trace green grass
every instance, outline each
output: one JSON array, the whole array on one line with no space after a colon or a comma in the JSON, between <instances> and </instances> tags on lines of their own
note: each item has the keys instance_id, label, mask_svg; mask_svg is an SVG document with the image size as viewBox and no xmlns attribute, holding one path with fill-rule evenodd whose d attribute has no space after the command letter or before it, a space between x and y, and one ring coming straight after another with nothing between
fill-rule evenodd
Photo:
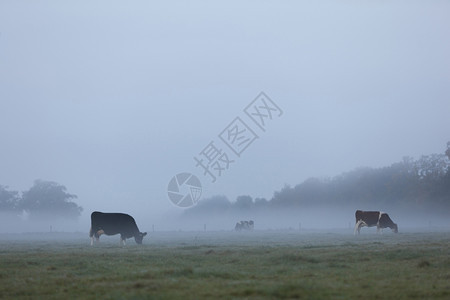
<instances>
[{"instance_id":1,"label":"green grass","mask_svg":"<svg viewBox=\"0 0 450 300\"><path fill-rule=\"evenodd\" d=\"M119 247L117 237L103 239L101 243L93 247L89 246L89 238L75 234L68 234L61 239L50 234L37 237L23 235L18 238L8 236L0 239L0 298L26 299L31 298L140 299L144 298L159 299L243 298L366 299L450 299L450 233L418 233L374 235L368 234L355 237L349 234L304 234L289 232L256 232L250 233L206 232L202 233L154 233L139 246L130 240L126 247Z\"/></svg>"}]
</instances>

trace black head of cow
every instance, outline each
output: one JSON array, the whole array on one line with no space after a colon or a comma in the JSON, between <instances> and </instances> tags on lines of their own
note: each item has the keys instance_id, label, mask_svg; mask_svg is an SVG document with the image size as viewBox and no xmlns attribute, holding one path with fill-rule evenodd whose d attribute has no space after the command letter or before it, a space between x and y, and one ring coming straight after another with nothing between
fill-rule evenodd
<instances>
[{"instance_id":1,"label":"black head of cow","mask_svg":"<svg viewBox=\"0 0 450 300\"><path fill-rule=\"evenodd\" d=\"M145 235L146 237L147 233L148 232L141 233L143 232L139 232L136 236L135 234L135 240L137 244L142 244L143 239Z\"/></svg>"}]
</instances>

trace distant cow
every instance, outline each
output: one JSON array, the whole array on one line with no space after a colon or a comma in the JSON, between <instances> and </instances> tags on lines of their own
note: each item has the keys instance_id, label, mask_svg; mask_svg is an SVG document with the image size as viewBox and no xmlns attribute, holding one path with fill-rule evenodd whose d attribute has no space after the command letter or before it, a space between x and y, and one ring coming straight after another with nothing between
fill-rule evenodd
<instances>
[{"instance_id":1,"label":"distant cow","mask_svg":"<svg viewBox=\"0 0 450 300\"><path fill-rule=\"evenodd\" d=\"M98 243L100 235L104 234L109 235L113 235L120 234L120 241L121 245L125 245L125 240L128 238L134 237L137 244L142 244L143 237L147 235L146 231L145 233L140 232L133 217L127 214L121 213L104 213L95 211L91 215L91 227L90 231L91 245L93 245L94 237Z\"/></svg>"},{"instance_id":2,"label":"distant cow","mask_svg":"<svg viewBox=\"0 0 450 300\"><path fill-rule=\"evenodd\" d=\"M237 223L236 222L235 230L238 231L244 230L248 230L250 231L254 229L254 221L250 220L251 221L241 221Z\"/></svg>"},{"instance_id":3,"label":"distant cow","mask_svg":"<svg viewBox=\"0 0 450 300\"><path fill-rule=\"evenodd\" d=\"M379 233L380 229L389 228L395 233L398 233L398 226L390 218L388 214L383 212L377 211L365 211L357 210L355 213L356 222L354 232L355 236L357 231L357 233L360 234L360 228L365 226L370 227L377 226L377 233Z\"/></svg>"}]
</instances>

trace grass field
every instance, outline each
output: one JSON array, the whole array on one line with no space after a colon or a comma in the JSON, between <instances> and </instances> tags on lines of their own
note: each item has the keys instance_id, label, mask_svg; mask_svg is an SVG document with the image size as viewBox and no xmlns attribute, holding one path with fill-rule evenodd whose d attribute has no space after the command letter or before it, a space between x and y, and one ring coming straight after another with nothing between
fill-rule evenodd
<instances>
[{"instance_id":1,"label":"grass field","mask_svg":"<svg viewBox=\"0 0 450 300\"><path fill-rule=\"evenodd\" d=\"M57 299L72 298L95 299L101 298L112 299L171 299L176 298L191 299L276 298L335 299L450 299L450 232L406 233L377 235L368 229L355 238L350 232L312 233L285 231L223 232L154 232L144 239L144 245L136 245L131 238L125 247L119 247L119 236L101 238L101 243L91 247L86 233L60 233L5 235L0 236L0 298L21 299L34 298Z\"/></svg>"}]
</instances>

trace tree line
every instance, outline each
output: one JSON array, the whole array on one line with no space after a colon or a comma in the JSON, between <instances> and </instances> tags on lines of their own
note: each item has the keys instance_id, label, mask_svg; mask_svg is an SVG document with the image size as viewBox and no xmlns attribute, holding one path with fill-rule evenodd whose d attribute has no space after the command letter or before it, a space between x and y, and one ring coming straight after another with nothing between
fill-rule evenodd
<instances>
[{"instance_id":1,"label":"tree line","mask_svg":"<svg viewBox=\"0 0 450 300\"><path fill-rule=\"evenodd\" d=\"M332 178L310 178L292 187L287 185L280 190L275 192L271 199L258 198L254 199L250 195L240 196L232 203L226 196L216 196L200 201L198 205L185 211L184 216L191 216L206 213L211 214L218 213L253 212L285 210L293 211L311 208L351 206L362 209L388 209L392 208L420 212L435 213L445 216L450 216L450 141L444 154L438 154L424 155L417 159L405 157L400 161L386 167L378 168L360 168L339 175Z\"/></svg>"},{"instance_id":2,"label":"tree line","mask_svg":"<svg viewBox=\"0 0 450 300\"><path fill-rule=\"evenodd\" d=\"M0 212L6 213L21 214L25 212L31 218L53 217L76 218L80 216L83 209L72 200L77 198L77 196L73 194L68 193L65 186L51 181L35 180L33 186L29 189L21 193L17 191L9 190L7 186L0 185Z\"/></svg>"},{"instance_id":3,"label":"tree line","mask_svg":"<svg viewBox=\"0 0 450 300\"><path fill-rule=\"evenodd\" d=\"M438 154L424 155L417 159L406 157L401 161L387 167L377 168L361 168L330 178L310 178L293 187L286 185L280 191L275 191L272 199L254 198L249 195L240 195L232 202L225 196L216 196L200 201L198 205L192 208L185 210L184 215L188 217L206 213L210 215L219 214L228 214L255 212L271 212L279 210L287 210L292 211L316 207L353 206L361 209L370 208L386 209L395 208L440 214L444 216L450 216L450 141L444 154ZM65 186L51 181L35 180L33 185L29 190L21 192L9 190L7 186L0 185L0 212L19 214L26 213L31 217L53 217L76 218L80 216L83 209L73 201L78 196L68 193Z\"/></svg>"}]
</instances>

